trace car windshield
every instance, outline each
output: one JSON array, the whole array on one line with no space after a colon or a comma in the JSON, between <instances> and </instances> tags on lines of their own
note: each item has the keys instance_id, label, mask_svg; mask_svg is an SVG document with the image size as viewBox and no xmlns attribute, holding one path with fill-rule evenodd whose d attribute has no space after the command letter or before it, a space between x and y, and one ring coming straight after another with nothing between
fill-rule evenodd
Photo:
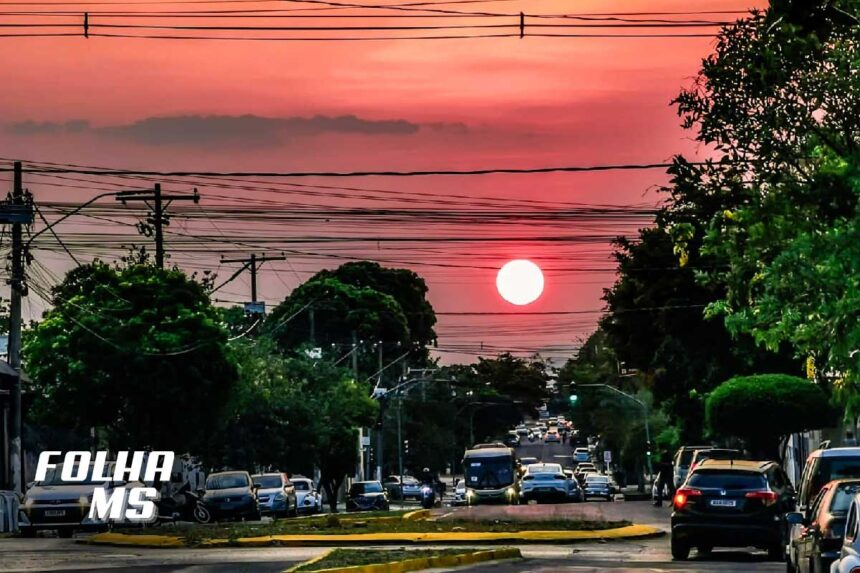
<instances>
[{"instance_id":1,"label":"car windshield","mask_svg":"<svg viewBox=\"0 0 860 573\"><path fill-rule=\"evenodd\" d=\"M832 499L830 507L830 512L834 514L846 514L850 506L852 500L860 490L860 484L854 483L850 484L841 484L836 490Z\"/></svg>"},{"instance_id":2,"label":"car windshield","mask_svg":"<svg viewBox=\"0 0 860 573\"><path fill-rule=\"evenodd\" d=\"M818 492L826 484L832 480L851 478L860 478L860 457L835 458L826 458L822 457L818 472L814 477L813 486L813 493Z\"/></svg>"},{"instance_id":3,"label":"car windshield","mask_svg":"<svg viewBox=\"0 0 860 573\"><path fill-rule=\"evenodd\" d=\"M240 473L232 473L230 474L223 474L210 476L206 482L206 490L212 490L239 488L249 486L248 477L246 474Z\"/></svg>"},{"instance_id":4,"label":"car windshield","mask_svg":"<svg viewBox=\"0 0 860 573\"><path fill-rule=\"evenodd\" d=\"M58 464L55 468L49 469L46 475L46 479L39 484L42 485L96 485L104 483L107 480L93 480L94 468L94 464L90 464L87 474L86 479L82 481L62 480L62 471L65 464ZM77 476L80 469L80 464L74 464L71 473L72 476ZM113 467L109 466L105 472L109 475L113 473Z\"/></svg>"},{"instance_id":5,"label":"car windshield","mask_svg":"<svg viewBox=\"0 0 860 573\"><path fill-rule=\"evenodd\" d=\"M278 475L259 475L257 476L253 476L253 481L255 484L259 484L262 489L266 489L279 488L283 486L282 478Z\"/></svg>"},{"instance_id":6,"label":"car windshield","mask_svg":"<svg viewBox=\"0 0 860 573\"><path fill-rule=\"evenodd\" d=\"M764 476L758 473L735 471L697 471L689 478L688 485L698 488L713 488L737 490L756 490L763 489L767 486Z\"/></svg>"},{"instance_id":7,"label":"car windshield","mask_svg":"<svg viewBox=\"0 0 860 573\"><path fill-rule=\"evenodd\" d=\"M302 480L292 482L294 486L297 491L311 491L310 483L306 481Z\"/></svg>"},{"instance_id":8,"label":"car windshield","mask_svg":"<svg viewBox=\"0 0 860 573\"><path fill-rule=\"evenodd\" d=\"M468 487L479 488L501 488L512 484L514 480L513 461L512 456L494 456L492 457L482 457L466 458L465 463L465 470Z\"/></svg>"},{"instance_id":9,"label":"car windshield","mask_svg":"<svg viewBox=\"0 0 860 573\"><path fill-rule=\"evenodd\" d=\"M360 482L352 485L350 489L350 495L358 495L370 493L381 493L383 489L380 483L376 482Z\"/></svg>"}]
</instances>

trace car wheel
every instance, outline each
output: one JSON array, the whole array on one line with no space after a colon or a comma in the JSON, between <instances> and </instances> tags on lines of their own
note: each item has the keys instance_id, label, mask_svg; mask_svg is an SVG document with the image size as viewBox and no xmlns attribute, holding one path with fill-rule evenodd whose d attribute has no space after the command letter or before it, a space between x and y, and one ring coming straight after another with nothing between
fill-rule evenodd
<instances>
[{"instance_id":1,"label":"car wheel","mask_svg":"<svg viewBox=\"0 0 860 573\"><path fill-rule=\"evenodd\" d=\"M671 540L671 551L673 559L679 561L684 561L688 559L690 551L690 546L678 540L673 537Z\"/></svg>"},{"instance_id":2,"label":"car wheel","mask_svg":"<svg viewBox=\"0 0 860 573\"><path fill-rule=\"evenodd\" d=\"M63 538L69 538L73 537L74 530L70 528L63 528L65 529L61 529L57 530L58 536L58 537Z\"/></svg>"}]
</instances>

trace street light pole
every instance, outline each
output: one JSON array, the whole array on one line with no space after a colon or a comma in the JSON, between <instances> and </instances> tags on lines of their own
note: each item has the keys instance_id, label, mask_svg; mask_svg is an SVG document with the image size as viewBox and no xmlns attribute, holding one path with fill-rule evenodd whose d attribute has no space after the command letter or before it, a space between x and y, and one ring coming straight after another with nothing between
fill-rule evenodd
<instances>
[{"instance_id":1,"label":"street light pole","mask_svg":"<svg viewBox=\"0 0 860 573\"><path fill-rule=\"evenodd\" d=\"M648 470L649 476L653 475L651 460L651 450L650 452L651 443L649 417L649 411L646 404L634 396L607 384L576 384L575 388L582 388L593 387L606 388L620 395L633 401L643 409L644 417L644 423L646 438L646 465Z\"/></svg>"}]
</instances>

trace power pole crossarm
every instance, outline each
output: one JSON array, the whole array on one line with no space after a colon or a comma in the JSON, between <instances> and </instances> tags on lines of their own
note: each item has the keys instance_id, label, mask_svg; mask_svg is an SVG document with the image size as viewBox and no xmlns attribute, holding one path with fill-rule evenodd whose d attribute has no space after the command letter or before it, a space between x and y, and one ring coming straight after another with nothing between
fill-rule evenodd
<instances>
[{"instance_id":1,"label":"power pole crossarm","mask_svg":"<svg viewBox=\"0 0 860 573\"><path fill-rule=\"evenodd\" d=\"M169 218L166 214L166 210L173 201L192 201L199 204L200 196L195 188L193 195L172 195L162 193L161 184L155 183L153 191L125 191L116 193L116 199L124 204L137 201L147 203L152 200L152 212L148 222L153 227L156 246L156 263L159 268L164 269L164 250L163 227L169 225Z\"/></svg>"},{"instance_id":2,"label":"power pole crossarm","mask_svg":"<svg viewBox=\"0 0 860 573\"><path fill-rule=\"evenodd\" d=\"M239 272L249 268L251 272L251 291L252 303L257 303L257 273L261 265L266 262L273 261L279 261L286 260L285 255L277 256L270 256L264 255L260 257L253 253L247 258L221 259L221 263L242 263L243 265Z\"/></svg>"}]
</instances>

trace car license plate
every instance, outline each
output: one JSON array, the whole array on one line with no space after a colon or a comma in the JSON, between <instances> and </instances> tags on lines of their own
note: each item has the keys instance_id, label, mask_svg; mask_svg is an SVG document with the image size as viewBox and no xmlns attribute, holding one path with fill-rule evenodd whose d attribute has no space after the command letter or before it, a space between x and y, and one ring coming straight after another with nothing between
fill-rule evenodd
<instances>
[{"instance_id":1,"label":"car license plate","mask_svg":"<svg viewBox=\"0 0 860 573\"><path fill-rule=\"evenodd\" d=\"M736 500L719 499L715 499L710 501L710 505L720 507L736 507Z\"/></svg>"},{"instance_id":2,"label":"car license plate","mask_svg":"<svg viewBox=\"0 0 860 573\"><path fill-rule=\"evenodd\" d=\"M46 510L45 512L45 516L48 517L61 517L66 515L66 511L64 510Z\"/></svg>"}]
</instances>

